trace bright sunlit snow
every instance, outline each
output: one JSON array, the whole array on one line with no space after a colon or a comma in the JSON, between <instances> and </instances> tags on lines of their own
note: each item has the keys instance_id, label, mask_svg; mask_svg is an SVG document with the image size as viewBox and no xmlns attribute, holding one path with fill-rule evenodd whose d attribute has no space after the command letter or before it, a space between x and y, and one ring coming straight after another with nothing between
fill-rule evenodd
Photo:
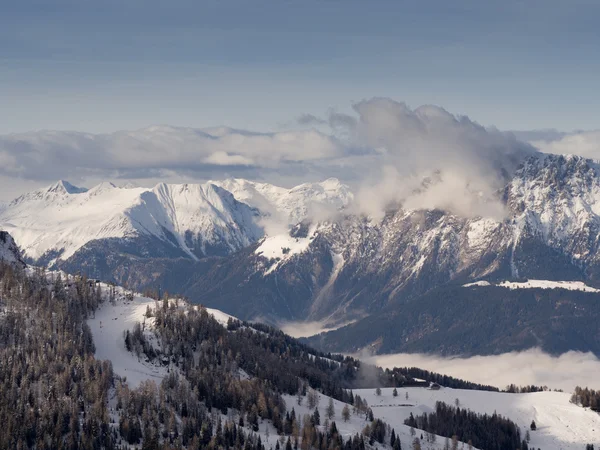
<instances>
[{"instance_id":1,"label":"bright sunlit snow","mask_svg":"<svg viewBox=\"0 0 600 450\"><path fill-rule=\"evenodd\" d=\"M479 281L462 285L465 287L477 287L496 286L511 289L511 290L518 289L531 289L535 288L546 289L558 289L573 290L596 293L600 292L600 289L593 288L580 281L561 281L539 280L529 280L521 282L514 282L504 281L497 284L493 284L487 281Z\"/></svg>"}]
</instances>

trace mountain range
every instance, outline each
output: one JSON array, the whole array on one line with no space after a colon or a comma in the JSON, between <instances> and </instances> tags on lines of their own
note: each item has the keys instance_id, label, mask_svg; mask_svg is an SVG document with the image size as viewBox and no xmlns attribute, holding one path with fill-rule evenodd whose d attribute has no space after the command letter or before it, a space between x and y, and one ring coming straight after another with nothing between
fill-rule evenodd
<instances>
[{"instance_id":1,"label":"mountain range","mask_svg":"<svg viewBox=\"0 0 600 450\"><path fill-rule=\"evenodd\" d=\"M390 205L382 218L358 213L351 188L334 179L287 188L239 179L180 185L159 184L153 188L118 187L106 182L88 190L62 182L17 198L0 210L0 227L12 234L29 262L78 272L138 289L161 289L186 295L191 301L218 308L243 319L260 319L273 323L281 321L319 321L328 326L354 323L312 339L313 344L329 350L354 351L367 347L374 351L412 350L450 353L495 353L538 345L553 353L570 349L591 350L600 355L600 336L596 330L583 339L574 331L579 324L588 331L587 321L598 317L597 292L565 289L506 289L495 285L468 287L462 285L482 280L494 283L527 279L583 282L590 286L600 285L600 166L592 160L574 156L537 154L527 157L514 173L506 175L506 182L492 201L502 204L502 217L471 216L441 209L407 208L400 204ZM506 317L502 330L482 337L479 330L494 317ZM424 181L420 189L425 191L444 179L443 171ZM451 346L441 344L456 323L462 324Z\"/></svg>"}]
</instances>

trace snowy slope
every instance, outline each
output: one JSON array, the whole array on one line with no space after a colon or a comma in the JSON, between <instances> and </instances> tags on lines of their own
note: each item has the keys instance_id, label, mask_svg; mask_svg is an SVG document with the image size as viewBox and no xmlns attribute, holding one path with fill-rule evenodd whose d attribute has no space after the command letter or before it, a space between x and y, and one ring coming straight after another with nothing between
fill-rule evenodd
<instances>
[{"instance_id":1,"label":"snowy slope","mask_svg":"<svg viewBox=\"0 0 600 450\"><path fill-rule=\"evenodd\" d=\"M347 187L332 179L321 183L305 184L289 189L237 179L199 184L158 184L152 189L128 186L120 187L105 182L89 190L76 187L64 181L19 197L0 210L0 226L12 233L28 258L52 264L58 259L65 261L89 242L112 238L133 240L141 236L150 237L172 248L176 256L186 255L193 259L214 254L225 255L245 247L260 239L267 229L286 232L289 226L332 206L342 208L353 198Z\"/></svg>"},{"instance_id":2,"label":"snowy slope","mask_svg":"<svg viewBox=\"0 0 600 450\"><path fill-rule=\"evenodd\" d=\"M385 388L379 398L373 389L353 391L367 400L376 416L387 422L398 430L399 426L411 413L415 415L430 412L435 408L435 401L442 401L453 406L456 399L459 399L461 408L467 408L480 413L492 414L496 412L510 419L521 427L522 438L533 419L537 425L537 431L531 433L531 446L539 447L543 449L582 449L588 443L600 443L600 415L588 409L584 409L569 402L570 393L547 392L515 394L443 388L438 391L421 388L406 388L398 389L399 397L393 398L391 389ZM409 393L409 399L405 400L405 393ZM396 406L405 403L413 406Z\"/></svg>"},{"instance_id":3,"label":"snowy slope","mask_svg":"<svg viewBox=\"0 0 600 450\"><path fill-rule=\"evenodd\" d=\"M545 449L580 449L587 443L596 443L600 437L600 415L570 403L570 393L546 392L523 394L514 394L444 388L438 391L421 388L400 388L398 397L392 397L392 389L384 388L381 396L377 396L374 389L360 389L352 391L365 399L373 410L374 416L383 420L392 426L400 437L404 448L408 448L413 439L409 428L402 423L411 412L415 415L432 411L437 400L453 404L458 397L461 406L477 412L491 414L495 412L511 419L521 427L523 437L531 420L535 420L539 429L531 434L531 445ZM152 340L153 319L144 318L146 307L155 308L155 300L135 295L132 300L128 300L122 288L116 288L114 304L107 300L88 322L93 334L97 358L111 360L115 373L126 378L130 385L137 386L144 380L153 379L157 382L167 374L170 369L141 360L124 348L124 331L133 329L136 322L145 323L146 336ZM351 436L362 430L366 424L364 417L352 414L349 422L344 422L341 417L343 404L335 399L336 422L341 433L345 436ZM293 407L300 417L309 413L305 398L302 405L297 405L296 396L283 396L290 411ZM266 440L266 427L270 429L269 440L274 446L276 437L272 425L264 421L261 425L261 439ZM218 310L207 309L224 326L230 316ZM323 420L329 399L326 395L320 395L319 409ZM427 448L442 449L446 438L438 437L436 443L425 443ZM102 284L103 292L108 295L108 286ZM186 307L185 303L181 302L180 307Z\"/></svg>"},{"instance_id":4,"label":"snowy slope","mask_svg":"<svg viewBox=\"0 0 600 450\"><path fill-rule=\"evenodd\" d=\"M20 251L12 236L8 232L4 231L0 231L0 261L8 263L13 263L23 264L21 258Z\"/></svg>"},{"instance_id":5,"label":"snowy slope","mask_svg":"<svg viewBox=\"0 0 600 450\"><path fill-rule=\"evenodd\" d=\"M513 282L505 281L498 283L491 283L487 281L479 281L463 285L463 287L479 287L496 286L511 289L511 290L518 289L532 289L536 288L543 289L558 289L573 290L577 291L599 293L600 289L593 288L580 281L562 281L540 280L529 280L521 282Z\"/></svg>"},{"instance_id":6,"label":"snowy slope","mask_svg":"<svg viewBox=\"0 0 600 450\"><path fill-rule=\"evenodd\" d=\"M148 306L155 308L155 300L148 298L137 296L132 301L128 301L121 291L112 305L108 300L99 308L94 317L87 321L92 333L96 349L95 358L111 360L114 372L122 377L126 377L127 382L133 387L137 387L143 381L152 379L158 383L168 374L167 368L144 361L143 355L140 359L133 352L128 352L125 346L124 335L127 330L132 331L136 322L143 323L150 329L153 325L153 319L145 319L144 315ZM152 337L152 333L146 333L148 338Z\"/></svg>"},{"instance_id":7,"label":"snowy slope","mask_svg":"<svg viewBox=\"0 0 600 450\"><path fill-rule=\"evenodd\" d=\"M130 352L125 348L124 337L127 330L132 331L136 323L143 324L146 338L158 349L160 346L153 331L154 325L154 318L144 317L148 307L154 310L157 304L156 300L144 296L127 294L126 290L120 287L115 287L114 302L109 300L110 286L101 283L102 290L105 300L93 317L87 320L93 335L94 342L96 349L95 354L96 358L110 360L113 365L114 372L122 377L126 377L129 385L136 387L143 381L152 379L159 383L168 373L169 368L145 360L145 357L138 358L134 353ZM222 325L226 326L229 318L237 319L216 309L207 308L207 312L212 315ZM188 306L186 302L178 300L179 307L184 309Z\"/></svg>"},{"instance_id":8,"label":"snowy slope","mask_svg":"<svg viewBox=\"0 0 600 450\"><path fill-rule=\"evenodd\" d=\"M241 179L229 179L222 181L212 181L213 184L218 185L231 192L237 200L257 208L264 214L274 216L285 224L296 224L309 217L318 217L324 213L329 215L333 211L340 210L348 206L354 198L350 188L335 178L331 178L319 183L305 183L289 189L272 185L267 183L262 183Z\"/></svg>"},{"instance_id":9,"label":"snowy slope","mask_svg":"<svg viewBox=\"0 0 600 450\"><path fill-rule=\"evenodd\" d=\"M405 417L403 411L397 410L393 413L383 408L376 407L372 407L376 403L371 398L371 394L374 396L375 389L370 390L354 390L353 392L366 399L368 403L372 408L374 417L382 420L390 425L395 431L401 442L403 450L412 448L412 443L414 439L410 433L410 428L403 423ZM367 423L363 414L355 415L352 411L352 406L349 405L351 413L350 420L346 423L342 417L342 411L345 403L334 399L335 416L332 420L336 422L337 429L344 438L348 438L361 433ZM288 411L294 409L296 413L296 417L303 417L307 414L311 414L315 411L309 409L306 398L304 398L301 405L297 405L297 397L288 395L283 395ZM322 424L325 420L326 416L326 409L329 403L330 397L319 393L319 400L318 407ZM422 442L422 448L430 448L433 450L444 449L444 438L438 435L435 443L426 443L425 438ZM376 443L376 448L390 448L389 445L383 446ZM400 401L398 399L397 403L405 403ZM416 437L421 437L419 432ZM389 394L391 398L391 389ZM385 438L389 439L389 435Z\"/></svg>"},{"instance_id":10,"label":"snowy slope","mask_svg":"<svg viewBox=\"0 0 600 450\"><path fill-rule=\"evenodd\" d=\"M89 190L74 187L62 181L47 188L24 195L10 203L0 214L0 225L14 235L28 257L37 260L47 254L65 260L90 241L112 238L134 238L141 235L153 237L194 258L205 254L214 248L224 251L234 251L250 244L262 236L262 229L255 224L256 212L248 206L236 201L230 193L212 184L192 185L174 185L160 184L152 189L142 188L120 188L110 183L103 183Z\"/></svg>"}]
</instances>

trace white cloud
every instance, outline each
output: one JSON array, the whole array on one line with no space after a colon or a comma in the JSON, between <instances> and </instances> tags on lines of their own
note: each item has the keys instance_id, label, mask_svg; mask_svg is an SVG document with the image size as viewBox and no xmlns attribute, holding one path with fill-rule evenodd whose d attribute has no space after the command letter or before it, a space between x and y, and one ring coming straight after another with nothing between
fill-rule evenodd
<instances>
[{"instance_id":1,"label":"white cloud","mask_svg":"<svg viewBox=\"0 0 600 450\"><path fill-rule=\"evenodd\" d=\"M560 136L556 136L549 139L534 140L530 142L544 153L563 154L574 154L593 159L600 159L600 131L581 131Z\"/></svg>"},{"instance_id":2,"label":"white cloud","mask_svg":"<svg viewBox=\"0 0 600 450\"><path fill-rule=\"evenodd\" d=\"M493 195L506 181L505 175L513 171L524 156L536 152L533 147L516 139L514 135L483 127L464 116L456 116L437 106L422 106L413 110L405 104L386 98L376 98L354 104L358 119L354 127L354 138L359 145L376 150L380 156L380 172L363 183L357 197L360 209L372 215L381 215L388 203L403 203L408 208L438 208L464 215L480 215L498 217L504 215L502 206Z\"/></svg>"},{"instance_id":3,"label":"white cloud","mask_svg":"<svg viewBox=\"0 0 600 450\"><path fill-rule=\"evenodd\" d=\"M571 351L558 356L552 356L538 349L532 349L522 352L513 352L500 355L447 358L430 355L418 354L395 354L374 356L366 359L383 367L416 367L452 376L474 382L492 385L504 389L508 384L547 386L552 389L562 389L569 393L577 386L585 386L596 389L600 389L600 379L597 375L600 371L600 360L591 353L586 353Z\"/></svg>"},{"instance_id":4,"label":"white cloud","mask_svg":"<svg viewBox=\"0 0 600 450\"><path fill-rule=\"evenodd\" d=\"M318 125L318 128L262 133L221 127L201 129L156 126L134 131L121 131L109 134L46 131L0 136L0 176L40 181L40 185L61 178L84 184L103 179L172 180L218 179L231 176L262 180L289 186L305 181L315 181L334 176L349 184L358 192L357 210L379 217L389 204L403 202L412 207L444 208L461 214L501 215L498 205L489 205L494 191L503 185L503 171L511 171L523 155L534 151L533 147L518 140L511 134L485 128L463 116L455 116L437 106L422 106L413 110L405 104L386 98L375 98L355 103L353 115L330 111L325 119L305 113L298 121L304 125ZM435 175L437 181L424 188L423 179Z\"/></svg>"}]
</instances>

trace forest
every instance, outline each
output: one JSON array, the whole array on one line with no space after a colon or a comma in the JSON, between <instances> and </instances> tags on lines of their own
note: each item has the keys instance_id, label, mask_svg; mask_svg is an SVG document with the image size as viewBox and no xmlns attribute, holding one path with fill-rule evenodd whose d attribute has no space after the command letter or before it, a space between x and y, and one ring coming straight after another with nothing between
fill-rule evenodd
<instances>
[{"instance_id":1,"label":"forest","mask_svg":"<svg viewBox=\"0 0 600 450\"><path fill-rule=\"evenodd\" d=\"M466 442L471 446L488 450L512 450L517 449L526 450L528 446L526 440L521 440L519 428L514 422L497 414L489 415L476 413L469 410L448 405L438 401L434 412L428 414L424 413L415 417L411 414L409 418L405 420L405 424L411 427L420 429L426 432L451 438L455 436L459 441Z\"/></svg>"},{"instance_id":2,"label":"forest","mask_svg":"<svg viewBox=\"0 0 600 450\"><path fill-rule=\"evenodd\" d=\"M133 352L146 353L148 357L167 358L170 363L169 375L158 384L149 380L134 389L112 371L111 362L95 360L93 338L86 321L104 301L110 301L114 292L104 292L100 284L82 277L64 277L38 269L28 272L22 268L0 262L0 392L0 417L4 432L0 434L0 448L31 449L117 449L140 444L142 449L199 448L265 449L258 431L259 420L269 420L281 438L276 445L288 448L365 448L365 442L386 437L358 396L355 414L365 415L365 424L375 431L342 439L333 420L324 427L313 417L296 417L294 411L288 411L280 393L293 393L301 397L308 397L319 389L351 404L356 400L351 392L343 388L345 377L339 363L306 356L304 347L286 344L286 338L275 339L266 334L243 329L231 334L202 308L177 309L167 301L156 312L156 329L161 339L161 350L150 348L144 338L144 330L137 326L123 338ZM246 371L252 377L241 378L239 370Z\"/></svg>"}]
</instances>

